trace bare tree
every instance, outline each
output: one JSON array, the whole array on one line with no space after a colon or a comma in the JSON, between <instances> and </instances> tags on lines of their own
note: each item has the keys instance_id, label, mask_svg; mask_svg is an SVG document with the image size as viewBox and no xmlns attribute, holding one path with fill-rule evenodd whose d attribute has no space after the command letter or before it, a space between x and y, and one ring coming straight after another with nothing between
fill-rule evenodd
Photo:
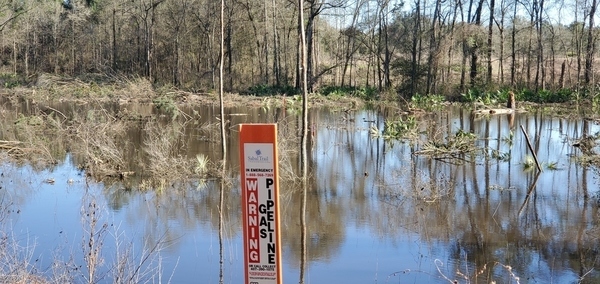
<instances>
[{"instance_id":1,"label":"bare tree","mask_svg":"<svg viewBox=\"0 0 600 284\"><path fill-rule=\"evenodd\" d=\"M494 20L499 33L499 51L498 58L499 62L498 67L498 80L501 85L504 84L504 51L505 39L504 28L505 20L508 8L507 1L501 0L500 5L500 21Z\"/></svg>"},{"instance_id":2,"label":"bare tree","mask_svg":"<svg viewBox=\"0 0 600 284\"><path fill-rule=\"evenodd\" d=\"M435 7L433 13L432 24L430 32L429 53L428 58L427 85L427 93L435 92L435 85L437 77L437 73L439 52L439 40L441 39L439 35L440 14L441 6L441 1L436 1Z\"/></svg>"},{"instance_id":3,"label":"bare tree","mask_svg":"<svg viewBox=\"0 0 600 284\"><path fill-rule=\"evenodd\" d=\"M495 10L494 12L495 6L495 0L490 0L489 5L489 12L490 16L488 26L487 52L487 71L486 82L487 84L491 84L492 80L492 63L493 41L493 31L495 16Z\"/></svg>"},{"instance_id":4,"label":"bare tree","mask_svg":"<svg viewBox=\"0 0 600 284\"><path fill-rule=\"evenodd\" d=\"M0 32L4 31L5 27L27 11L25 5L24 7L24 2L18 1L0 1Z\"/></svg>"},{"instance_id":5,"label":"bare tree","mask_svg":"<svg viewBox=\"0 0 600 284\"><path fill-rule=\"evenodd\" d=\"M315 53L317 43L316 38L316 29L317 17L325 10L333 8L341 7L343 2L338 0L327 2L324 0L305 0L308 4L308 16L306 20L305 36L306 38L306 49L307 55L306 59L307 67L306 65L308 87L308 91L311 92L315 83L315 64L316 60Z\"/></svg>"},{"instance_id":6,"label":"bare tree","mask_svg":"<svg viewBox=\"0 0 600 284\"><path fill-rule=\"evenodd\" d=\"M472 40L471 53L470 76L470 83L472 87L475 86L478 73L478 58L479 46L478 39ZM471 21L477 27L481 26L481 18L484 0L479 0L475 12ZM469 9L470 11L471 7L470 5ZM472 5L472 0L471 3Z\"/></svg>"},{"instance_id":7,"label":"bare tree","mask_svg":"<svg viewBox=\"0 0 600 284\"><path fill-rule=\"evenodd\" d=\"M348 27L342 32L346 39L345 44L344 61L341 79L341 85L344 86L346 85L346 75L348 71L348 67L351 66L352 59L354 55L358 49L358 44L356 44L357 38L360 32L356 27L361 7L364 2L363 0L358 0L360 1L356 1L356 5L354 11L352 15L352 19L349 27Z\"/></svg>"},{"instance_id":8,"label":"bare tree","mask_svg":"<svg viewBox=\"0 0 600 284\"><path fill-rule=\"evenodd\" d=\"M302 96L303 100L302 109L302 126L301 143L302 173L307 173L307 158L308 122L308 88L307 51L307 46L306 35L304 25L304 6L303 4L304 0L298 0L298 17L299 43L300 63L299 67L301 76L302 88ZM302 179L306 179L305 175Z\"/></svg>"},{"instance_id":9,"label":"bare tree","mask_svg":"<svg viewBox=\"0 0 600 284\"><path fill-rule=\"evenodd\" d=\"M595 14L597 7L597 0L592 0L588 17L588 36L586 48L585 70L584 75L584 81L587 87L593 82L593 69L592 71L593 64L593 60L595 49L595 38L593 28L594 30L594 20Z\"/></svg>"},{"instance_id":10,"label":"bare tree","mask_svg":"<svg viewBox=\"0 0 600 284\"><path fill-rule=\"evenodd\" d=\"M418 69L419 67L418 60L420 57L419 53L420 47L420 39L419 35L421 28L421 0L415 0L414 21L412 40L411 59L412 59L411 66L411 85L410 90L411 94L417 93L418 83Z\"/></svg>"},{"instance_id":11,"label":"bare tree","mask_svg":"<svg viewBox=\"0 0 600 284\"><path fill-rule=\"evenodd\" d=\"M535 24L537 33L537 57L536 68L535 85L537 91L540 87L545 90L545 72L543 66L544 59L543 30L544 25L543 22L544 0L537 0L540 2L536 4L537 1L534 1L534 11L536 18Z\"/></svg>"}]
</instances>

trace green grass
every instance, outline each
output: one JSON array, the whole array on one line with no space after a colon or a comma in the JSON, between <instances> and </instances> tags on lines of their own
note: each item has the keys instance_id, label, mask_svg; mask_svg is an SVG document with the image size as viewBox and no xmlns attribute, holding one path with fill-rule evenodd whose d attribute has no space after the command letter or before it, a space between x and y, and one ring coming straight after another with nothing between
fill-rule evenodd
<instances>
[{"instance_id":1,"label":"green grass","mask_svg":"<svg viewBox=\"0 0 600 284\"><path fill-rule=\"evenodd\" d=\"M413 107L418 108L429 110L433 110L438 108L442 106L446 99L444 96L438 95L425 95L415 94L415 95L411 97L410 105Z\"/></svg>"}]
</instances>

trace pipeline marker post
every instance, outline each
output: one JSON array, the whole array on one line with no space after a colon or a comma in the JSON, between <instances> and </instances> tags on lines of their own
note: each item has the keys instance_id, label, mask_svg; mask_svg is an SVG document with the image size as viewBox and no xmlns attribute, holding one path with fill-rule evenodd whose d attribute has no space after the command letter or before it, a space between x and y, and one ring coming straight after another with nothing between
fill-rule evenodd
<instances>
[{"instance_id":1,"label":"pipeline marker post","mask_svg":"<svg viewBox=\"0 0 600 284\"><path fill-rule=\"evenodd\" d=\"M239 145L240 157L242 200L243 237L244 247L244 272L246 284L282 284L281 247L279 204L278 164L277 139L277 124L239 124L240 140Z\"/></svg>"}]
</instances>

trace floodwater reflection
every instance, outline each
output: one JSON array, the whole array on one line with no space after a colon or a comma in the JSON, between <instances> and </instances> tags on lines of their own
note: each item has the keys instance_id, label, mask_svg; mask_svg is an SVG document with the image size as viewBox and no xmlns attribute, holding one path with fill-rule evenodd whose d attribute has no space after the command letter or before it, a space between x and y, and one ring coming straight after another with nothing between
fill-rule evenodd
<instances>
[{"instance_id":1,"label":"floodwater reflection","mask_svg":"<svg viewBox=\"0 0 600 284\"><path fill-rule=\"evenodd\" d=\"M281 215L284 282L318 283L443 282L456 279L462 282L596 282L600 281L598 252L600 231L598 168L577 163L581 150L571 146L576 139L599 132L600 126L588 120L555 117L542 113L518 113L512 117L502 116L472 117L469 111L458 107L449 107L441 111L417 117L419 136L417 141L387 140L370 136L371 125L383 130L385 118L395 117L392 110L364 110L352 112L338 112L323 108L310 112L311 133L308 183L303 187L289 177L281 180ZM297 114L278 109L235 109L226 110L231 115L227 143L229 172L224 183L218 180L169 181L161 190L141 189L135 176L125 180L94 182L76 167L81 162L75 154L66 154L58 164L46 169L4 163L0 180L4 198L11 200L10 227L21 240L34 238L42 241L34 248L34 255L41 256L38 270L50 275L54 254L69 260L69 254L79 255L81 241L84 237L79 216L83 192L93 192L104 198L97 203L106 205L105 222L115 225L139 250L147 244L162 243L161 274L150 278L150 282L194 283L242 283L241 209L236 124L243 122L279 122L282 173L295 171L299 166L298 143L293 139L300 129ZM218 136L204 127L216 123L216 109L197 107L198 122L184 124L173 134L179 149L174 155L189 157L205 153L213 162L220 159ZM475 145L484 151L476 155L430 156L416 154L428 140L445 141L460 130L476 134ZM132 158L146 159L136 149L144 148L145 135L137 127L123 142ZM527 166L529 153L525 139L519 129L521 124L528 133L543 169L541 173ZM104 271L109 271L116 241L107 236L104 249ZM69 111L53 105L67 116ZM152 109L146 109L147 115L156 115ZM127 166L142 164L128 161ZM53 177L54 183L44 182Z\"/></svg>"}]
</instances>

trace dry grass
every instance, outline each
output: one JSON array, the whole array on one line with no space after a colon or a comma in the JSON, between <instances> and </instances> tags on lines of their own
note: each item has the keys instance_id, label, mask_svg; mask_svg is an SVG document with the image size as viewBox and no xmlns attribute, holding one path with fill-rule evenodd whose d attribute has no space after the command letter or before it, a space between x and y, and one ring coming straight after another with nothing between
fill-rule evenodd
<instances>
[{"instance_id":1,"label":"dry grass","mask_svg":"<svg viewBox=\"0 0 600 284\"><path fill-rule=\"evenodd\" d=\"M101 253L108 226L108 223L103 223L100 219L101 210L98 206L94 197L92 197L88 194L85 194L81 210L82 223L83 231L82 250L85 262L86 262L87 275L82 272L82 276L86 281L88 283L96 283L100 278L98 269L105 263Z\"/></svg>"},{"instance_id":2,"label":"dry grass","mask_svg":"<svg viewBox=\"0 0 600 284\"><path fill-rule=\"evenodd\" d=\"M294 159L294 157L298 157L301 143L298 135L299 131L293 131L294 127L290 127L296 123L292 116L288 116L287 119L281 120L277 122L278 126L278 141L279 171L279 175L280 181L296 181L300 178L301 174L297 169L298 165L298 160Z\"/></svg>"},{"instance_id":3,"label":"dry grass","mask_svg":"<svg viewBox=\"0 0 600 284\"><path fill-rule=\"evenodd\" d=\"M183 138L185 125L176 122L165 125L160 125L160 123L155 121L147 124L144 130L146 134L143 149L148 158L148 162L146 166L146 170L153 178L154 187L161 189L165 188L168 182L178 180L182 180L192 175L194 171L194 160L180 155L181 149L186 146Z\"/></svg>"},{"instance_id":4,"label":"dry grass","mask_svg":"<svg viewBox=\"0 0 600 284\"><path fill-rule=\"evenodd\" d=\"M513 281L518 284L520 283L520 278L514 272L511 266L496 262L489 269L487 264L485 264L481 267L473 270L474 271L469 271L468 266L464 272L459 269L457 269L454 276L448 276L443 273L441 269L443 263L440 259L435 259L434 263L438 272L441 277L449 283L461 283L460 279L466 283L479 283L481 277L485 277L491 274L493 275L493 271L495 267L500 267L505 270L509 278L509 284ZM493 276L489 279L484 279L491 283L496 283ZM449 277L455 278L451 280Z\"/></svg>"},{"instance_id":5,"label":"dry grass","mask_svg":"<svg viewBox=\"0 0 600 284\"><path fill-rule=\"evenodd\" d=\"M445 201L452 200L455 189L455 180L449 177L443 176L432 178L424 173L416 175L416 178L408 180L399 180L398 185L394 184L383 185L384 189L384 196L381 197L389 204L399 206L407 202L430 204ZM398 172L396 179L407 178L403 176L404 172Z\"/></svg>"},{"instance_id":6,"label":"dry grass","mask_svg":"<svg viewBox=\"0 0 600 284\"><path fill-rule=\"evenodd\" d=\"M118 101L122 103L131 102L147 102L157 95L150 81L144 78L138 77L128 77L115 75L95 74L84 74L78 77L67 77L44 73L38 76L34 88L18 88L14 91L13 95L25 97L40 102L61 100L80 101L82 100L87 101L93 100L104 101Z\"/></svg>"},{"instance_id":7,"label":"dry grass","mask_svg":"<svg viewBox=\"0 0 600 284\"><path fill-rule=\"evenodd\" d=\"M81 216L83 235L81 245L84 263L74 263L77 258L73 251L66 261L61 260L60 256L55 256L52 265L49 269L39 267L39 263L34 257L34 253L37 243L28 237L22 237L17 238L9 232L13 231L10 227L9 216L14 211L10 202L0 199L0 283L31 284L68 283L160 283L162 275L161 253L165 246L164 236L152 243L145 243L141 250L137 251L135 245L128 239L123 230L115 226L109 226L103 213L106 209L104 205L97 203L94 195L86 193L82 201ZM107 262L105 258L106 252L104 243L107 237L112 237L116 245L114 262Z\"/></svg>"},{"instance_id":8,"label":"dry grass","mask_svg":"<svg viewBox=\"0 0 600 284\"><path fill-rule=\"evenodd\" d=\"M44 73L39 75L32 87L17 87L5 90L4 96L16 101L22 97L40 103L55 101L66 101L85 102L96 101L105 102L109 101L121 104L134 103L148 103L163 96L171 97L178 105L187 104L217 105L219 101L218 94L213 92L198 92L178 89L171 86L156 87L148 79L141 77L94 73L84 74L77 77L70 77ZM278 95L269 97L237 94L231 93L224 93L224 100L225 107L244 105L250 107L288 107L289 102L296 100L295 97ZM355 109L365 105L364 101L355 97L332 98L310 93L309 106L326 106L343 109Z\"/></svg>"},{"instance_id":9,"label":"dry grass","mask_svg":"<svg viewBox=\"0 0 600 284\"><path fill-rule=\"evenodd\" d=\"M58 158L64 157L65 153L60 132L57 127L60 123L60 119L53 115L42 114L27 116L20 114L16 118L10 117L4 117L0 119L9 122L0 124L0 131L3 135L3 140L0 141L0 150L3 150L6 155L13 160L19 162L27 161L31 164L37 167L45 167L51 164L55 164ZM11 119L14 122L10 123Z\"/></svg>"},{"instance_id":10,"label":"dry grass","mask_svg":"<svg viewBox=\"0 0 600 284\"><path fill-rule=\"evenodd\" d=\"M122 180L133 174L143 179L144 188L165 188L168 182L176 180L185 180L193 178L207 178L219 176L219 166L208 160L198 161L195 156L189 157L182 155L186 148L185 128L196 121L183 116L179 119L165 121L161 118L130 119L127 114L123 115L104 108L104 104L98 103L92 106L86 106L87 111L71 113L69 117L57 110L47 108L45 112L40 110L34 115L18 115L0 108L0 152L4 153L4 157L16 163L28 163L43 168L65 159L67 152L71 154L74 162L88 175L99 181L110 179ZM216 137L219 130L216 124L193 125L193 127L206 133L206 137ZM140 142L142 148L136 147Z\"/></svg>"},{"instance_id":11,"label":"dry grass","mask_svg":"<svg viewBox=\"0 0 600 284\"><path fill-rule=\"evenodd\" d=\"M0 201L0 283L25 283L40 284L49 283L41 275L35 266L35 261L33 258L33 254L36 244L27 239L27 243L23 247L11 232L13 231L10 227L10 222L7 222L9 215L13 212L12 203L2 198Z\"/></svg>"},{"instance_id":12,"label":"dry grass","mask_svg":"<svg viewBox=\"0 0 600 284\"><path fill-rule=\"evenodd\" d=\"M13 106L21 103L24 97L41 110L35 114L16 118L14 123L1 124L0 130L3 134L0 143L0 149L9 154L12 159L29 162L34 160L48 164L56 163L70 153L79 167L96 180L111 178L121 179L132 174L140 175L144 188L165 188L168 180L219 176L220 165L209 163L205 166L209 171L197 172L193 169L199 164L195 157L180 156L185 146L184 124L196 122L197 113L187 114L180 112L182 103L190 105L199 104L217 104L217 95L195 93L168 88L156 89L147 79L92 74L75 78L43 74L38 77L36 86L28 89L10 89ZM280 171L282 179L294 179L299 175L297 167L298 161L294 159L300 149L299 128L279 135ZM162 117L153 113L142 116L129 112L127 107L115 113L113 109L106 109L108 102L121 104L125 103L146 102L151 105L160 98L170 98L169 102L180 115L173 118L166 124L161 124ZM235 94L225 94L226 105L240 105L262 107L283 106L297 110L295 105L300 103L301 99L286 96L268 97L243 96ZM333 101L315 94L311 94L311 105L330 105L337 108L354 109L362 103L355 98L348 101ZM75 112L66 114L47 106L46 102L58 100L78 104L90 110L86 113ZM220 143L218 123L196 126L206 133L212 143ZM131 149L130 139L131 129L144 129L142 149ZM298 122L291 118L279 121L280 129L286 129ZM6 132L1 127L11 131Z\"/></svg>"},{"instance_id":13,"label":"dry grass","mask_svg":"<svg viewBox=\"0 0 600 284\"><path fill-rule=\"evenodd\" d=\"M477 140L477 136L471 133L460 130L455 135L447 137L445 142L435 141L429 141L424 144L420 150L415 152L415 154L433 156L439 159L442 158L451 158L457 161L462 161L464 154L472 154L482 152L482 149L476 147L475 142Z\"/></svg>"},{"instance_id":14,"label":"dry grass","mask_svg":"<svg viewBox=\"0 0 600 284\"><path fill-rule=\"evenodd\" d=\"M124 155L121 150L125 147L120 142L125 141L128 126L127 123L113 118L100 111L88 111L86 118L75 118L73 124L64 132L68 136L74 138L74 143L71 144L71 151L77 155L84 158L80 167L87 170L88 174L98 179L108 176L116 177L126 171Z\"/></svg>"}]
</instances>

